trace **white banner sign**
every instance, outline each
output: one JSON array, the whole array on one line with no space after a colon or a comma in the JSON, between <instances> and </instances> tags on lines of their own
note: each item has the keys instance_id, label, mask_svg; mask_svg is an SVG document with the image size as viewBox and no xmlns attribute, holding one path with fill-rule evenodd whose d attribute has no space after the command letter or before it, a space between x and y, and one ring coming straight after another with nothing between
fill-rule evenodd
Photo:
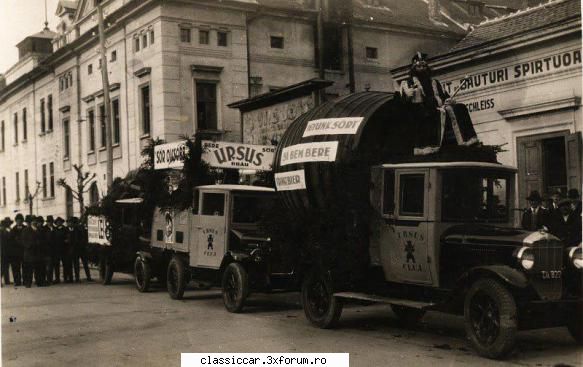
<instances>
[{"instance_id":1,"label":"white banner sign","mask_svg":"<svg viewBox=\"0 0 583 367\"><path fill-rule=\"evenodd\" d=\"M290 164L306 162L311 162L326 161L331 162L335 161L337 152L338 142L334 141L335 142L316 142L300 144L287 147L282 150L281 161L281 165L284 166Z\"/></svg>"},{"instance_id":2,"label":"white banner sign","mask_svg":"<svg viewBox=\"0 0 583 367\"><path fill-rule=\"evenodd\" d=\"M154 151L154 167L156 170L163 169L175 168L179 168L183 167L185 158L187 153L186 141L183 140L165 144L155 146Z\"/></svg>"},{"instance_id":3,"label":"white banner sign","mask_svg":"<svg viewBox=\"0 0 583 367\"><path fill-rule=\"evenodd\" d=\"M109 246L111 245L110 240L111 235L108 226L107 220L105 216L97 216L89 215L87 224L88 230L88 242L94 244Z\"/></svg>"},{"instance_id":4,"label":"white banner sign","mask_svg":"<svg viewBox=\"0 0 583 367\"><path fill-rule=\"evenodd\" d=\"M352 135L356 133L363 120L363 117L340 117L338 118L328 118L309 121L305 129L303 136L304 137L319 135Z\"/></svg>"},{"instance_id":5,"label":"white banner sign","mask_svg":"<svg viewBox=\"0 0 583 367\"><path fill-rule=\"evenodd\" d=\"M279 173L275 174L275 179L276 187L278 191L286 191L306 189L305 174L305 170L298 170L294 171Z\"/></svg>"},{"instance_id":6,"label":"white banner sign","mask_svg":"<svg viewBox=\"0 0 583 367\"><path fill-rule=\"evenodd\" d=\"M202 140L202 146L203 150L202 159L212 167L219 168L228 168L249 169L269 171L272 170L272 165L274 160L275 146L265 145L254 145L238 143L222 142L217 142Z\"/></svg>"}]
</instances>

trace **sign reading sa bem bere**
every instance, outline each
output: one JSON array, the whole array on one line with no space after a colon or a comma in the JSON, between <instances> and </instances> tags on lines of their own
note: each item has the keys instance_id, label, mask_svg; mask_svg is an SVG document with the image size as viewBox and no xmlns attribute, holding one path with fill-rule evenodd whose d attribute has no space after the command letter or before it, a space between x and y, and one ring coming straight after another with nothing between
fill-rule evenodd
<instances>
[{"instance_id":1,"label":"sign reading sa bem bere","mask_svg":"<svg viewBox=\"0 0 583 367\"><path fill-rule=\"evenodd\" d=\"M265 145L256 145L226 142L219 141L217 142L202 140L202 146L203 150L202 159L212 167L219 168L225 168L250 169L268 171L272 170L275 152L275 146Z\"/></svg>"},{"instance_id":2,"label":"sign reading sa bem bere","mask_svg":"<svg viewBox=\"0 0 583 367\"><path fill-rule=\"evenodd\" d=\"M163 144L161 144L154 147L154 167L156 170L174 168L180 168L184 166L184 162L187 152L186 140L181 140L183 141L179 141Z\"/></svg>"},{"instance_id":3,"label":"sign reading sa bem bere","mask_svg":"<svg viewBox=\"0 0 583 367\"><path fill-rule=\"evenodd\" d=\"M308 162L334 162L336 158L338 143L336 140L331 142L316 142L293 145L285 148L282 151L280 164L283 166L290 164Z\"/></svg>"},{"instance_id":4,"label":"sign reading sa bem bere","mask_svg":"<svg viewBox=\"0 0 583 367\"><path fill-rule=\"evenodd\" d=\"M355 135L363 120L363 117L337 117L335 118L326 118L309 121L303 133L303 137L322 135Z\"/></svg>"},{"instance_id":5,"label":"sign reading sa bem bere","mask_svg":"<svg viewBox=\"0 0 583 367\"><path fill-rule=\"evenodd\" d=\"M306 189L305 174L305 170L294 170L296 171L283 172L275 174L275 181L276 187L278 191L286 191Z\"/></svg>"}]
</instances>

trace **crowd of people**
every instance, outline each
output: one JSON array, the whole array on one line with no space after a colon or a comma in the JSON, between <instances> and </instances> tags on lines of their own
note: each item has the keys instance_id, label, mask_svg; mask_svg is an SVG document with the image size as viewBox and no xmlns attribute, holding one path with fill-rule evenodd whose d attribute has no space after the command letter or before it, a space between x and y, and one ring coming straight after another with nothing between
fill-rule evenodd
<instances>
[{"instance_id":1,"label":"crowd of people","mask_svg":"<svg viewBox=\"0 0 583 367\"><path fill-rule=\"evenodd\" d=\"M582 240L581 201L579 193L577 189L570 189L566 198L559 192L554 192L549 198L543 198L538 191L532 191L527 198L529 202L529 207L524 212L522 216L522 228L533 231L544 229L557 237L567 246L576 246L580 244Z\"/></svg>"},{"instance_id":2,"label":"crowd of people","mask_svg":"<svg viewBox=\"0 0 583 367\"><path fill-rule=\"evenodd\" d=\"M62 281L66 283L80 282L80 259L83 265L87 281L92 281L87 261L87 236L85 226L74 216L65 221L62 217L53 218L50 214L45 220L42 216L38 216L17 214L13 222L11 218L7 217L0 221L0 248L1 266L3 285L11 285L10 270L11 270L13 283L17 286L23 285L29 289L33 283L40 287L57 284ZM63 276L61 281L61 267Z\"/></svg>"}]
</instances>

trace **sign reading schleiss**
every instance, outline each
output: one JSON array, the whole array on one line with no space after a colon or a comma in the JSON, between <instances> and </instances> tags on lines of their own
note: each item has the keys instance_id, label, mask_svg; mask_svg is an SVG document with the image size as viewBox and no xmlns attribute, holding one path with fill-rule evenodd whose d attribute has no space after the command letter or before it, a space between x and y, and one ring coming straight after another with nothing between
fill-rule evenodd
<instances>
[{"instance_id":1,"label":"sign reading schleiss","mask_svg":"<svg viewBox=\"0 0 583 367\"><path fill-rule=\"evenodd\" d=\"M275 146L265 145L256 145L216 141L218 142L203 140L202 145L203 150L202 159L212 167L217 168L227 168L244 169L268 171L272 170L275 153Z\"/></svg>"}]
</instances>

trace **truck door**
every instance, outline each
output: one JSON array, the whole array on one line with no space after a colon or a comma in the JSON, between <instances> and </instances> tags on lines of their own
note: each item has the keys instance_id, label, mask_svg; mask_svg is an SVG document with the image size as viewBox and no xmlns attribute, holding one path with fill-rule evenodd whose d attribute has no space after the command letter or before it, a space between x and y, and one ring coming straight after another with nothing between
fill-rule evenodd
<instances>
[{"instance_id":1,"label":"truck door","mask_svg":"<svg viewBox=\"0 0 583 367\"><path fill-rule=\"evenodd\" d=\"M201 191L200 196L201 203L199 216L197 216L198 224L194 229L196 238L196 249L191 248L191 251L196 251L196 262L195 266L216 269L220 267L224 255L226 251L226 215L225 211L227 196L225 192L211 191Z\"/></svg>"},{"instance_id":2,"label":"truck door","mask_svg":"<svg viewBox=\"0 0 583 367\"><path fill-rule=\"evenodd\" d=\"M380 250L382 263L386 278L390 281L427 284L432 282L430 263L428 251L428 203L429 169L407 169L405 170L386 170L383 179L383 215L385 219L382 224Z\"/></svg>"}]
</instances>

